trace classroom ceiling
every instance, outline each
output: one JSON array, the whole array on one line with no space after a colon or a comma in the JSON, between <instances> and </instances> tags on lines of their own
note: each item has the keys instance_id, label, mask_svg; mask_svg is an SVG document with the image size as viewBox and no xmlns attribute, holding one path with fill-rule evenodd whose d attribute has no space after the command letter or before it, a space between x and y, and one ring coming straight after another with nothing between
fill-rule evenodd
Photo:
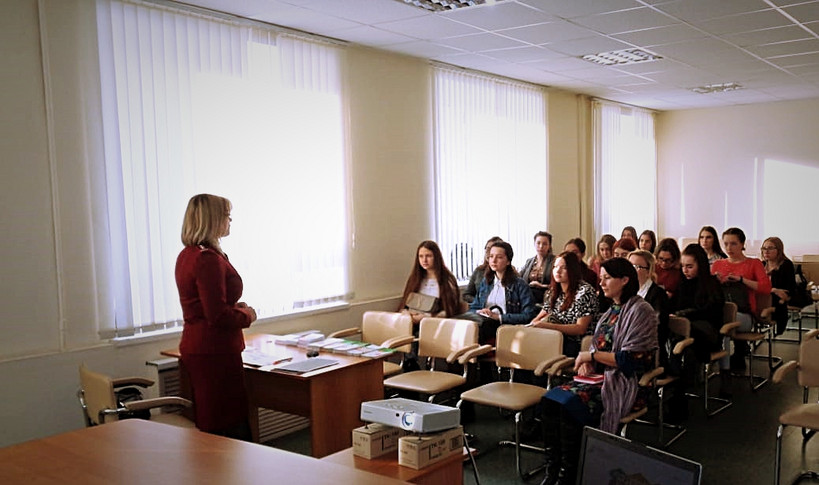
<instances>
[{"instance_id":1,"label":"classroom ceiling","mask_svg":"<svg viewBox=\"0 0 819 485\"><path fill-rule=\"evenodd\" d=\"M367 46L418 57L657 110L673 110L746 104L819 97L819 0L509 0L435 13L394 0L183 0L186 3ZM581 59L582 55L639 48L662 57L658 60L625 65L603 66ZM742 88L704 94L693 92L693 87L739 84Z\"/></svg>"}]
</instances>

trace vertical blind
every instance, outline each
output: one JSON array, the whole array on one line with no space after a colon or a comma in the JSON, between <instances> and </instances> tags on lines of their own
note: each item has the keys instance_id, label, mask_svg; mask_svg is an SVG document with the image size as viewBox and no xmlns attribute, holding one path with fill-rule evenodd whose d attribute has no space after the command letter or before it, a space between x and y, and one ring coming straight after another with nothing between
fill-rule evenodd
<instances>
[{"instance_id":1,"label":"vertical blind","mask_svg":"<svg viewBox=\"0 0 819 485\"><path fill-rule=\"evenodd\" d=\"M174 276L175 259L182 247L180 237L182 218L189 197L201 192L212 193L230 198L234 208L231 233L221 244L244 280L244 299L263 317L343 299L348 292L347 255L349 236L347 218L345 112L342 85L343 50L337 46L303 39L258 27L140 2L99 0L97 9L103 106L107 203L110 225L110 262L116 318L103 336L121 335L178 325L182 318Z\"/></svg>"},{"instance_id":2,"label":"vertical blind","mask_svg":"<svg viewBox=\"0 0 819 485\"><path fill-rule=\"evenodd\" d=\"M657 231L656 154L654 115L652 111L596 100L593 103L593 135L594 143L595 193L594 203L597 238L608 232L618 237L625 226L635 226L638 234L647 229Z\"/></svg>"},{"instance_id":3,"label":"vertical blind","mask_svg":"<svg viewBox=\"0 0 819 485\"><path fill-rule=\"evenodd\" d=\"M468 279L474 267L482 263L486 239L498 235L512 245L517 255L512 263L520 267L526 255L531 252L533 235L538 231L547 229L547 151L546 94L541 88L436 65L433 70L434 82L434 152L436 188L437 239L447 264L460 281Z\"/></svg>"}]
</instances>

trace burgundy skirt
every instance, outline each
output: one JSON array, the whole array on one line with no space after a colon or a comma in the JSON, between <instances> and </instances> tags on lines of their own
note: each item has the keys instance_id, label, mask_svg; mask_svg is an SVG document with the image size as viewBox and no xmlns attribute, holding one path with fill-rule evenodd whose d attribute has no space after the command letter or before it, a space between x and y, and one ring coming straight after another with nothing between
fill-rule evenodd
<instances>
[{"instance_id":1,"label":"burgundy skirt","mask_svg":"<svg viewBox=\"0 0 819 485\"><path fill-rule=\"evenodd\" d=\"M196 427L202 431L218 434L223 434L246 424L248 420L248 400L244 382L244 371L241 354L182 354L181 359L187 371L193 394Z\"/></svg>"}]
</instances>

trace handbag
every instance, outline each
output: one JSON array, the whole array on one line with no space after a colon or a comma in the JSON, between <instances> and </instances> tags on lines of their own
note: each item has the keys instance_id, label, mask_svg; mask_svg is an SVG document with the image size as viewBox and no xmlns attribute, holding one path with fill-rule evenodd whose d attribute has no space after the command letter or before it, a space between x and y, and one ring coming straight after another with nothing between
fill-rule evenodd
<instances>
[{"instance_id":1,"label":"handbag","mask_svg":"<svg viewBox=\"0 0 819 485\"><path fill-rule=\"evenodd\" d=\"M737 311L741 313L751 313L751 308L749 300L747 288L743 283L726 281L722 285L725 301L735 303L737 306Z\"/></svg>"},{"instance_id":2,"label":"handbag","mask_svg":"<svg viewBox=\"0 0 819 485\"><path fill-rule=\"evenodd\" d=\"M406 307L413 312L431 315L438 313L440 310L440 302L439 298L415 292L413 292L408 295L406 303Z\"/></svg>"}]
</instances>

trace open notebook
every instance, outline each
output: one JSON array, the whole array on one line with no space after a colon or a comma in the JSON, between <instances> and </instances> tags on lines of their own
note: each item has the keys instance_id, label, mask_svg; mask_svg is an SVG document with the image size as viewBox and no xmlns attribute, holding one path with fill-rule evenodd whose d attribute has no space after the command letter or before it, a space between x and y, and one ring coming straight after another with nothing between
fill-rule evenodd
<instances>
[{"instance_id":1,"label":"open notebook","mask_svg":"<svg viewBox=\"0 0 819 485\"><path fill-rule=\"evenodd\" d=\"M659 485L700 485L702 468L700 464L639 443L592 428L586 427L584 431L577 478L577 485L594 485L614 483L627 483Z\"/></svg>"}]
</instances>

